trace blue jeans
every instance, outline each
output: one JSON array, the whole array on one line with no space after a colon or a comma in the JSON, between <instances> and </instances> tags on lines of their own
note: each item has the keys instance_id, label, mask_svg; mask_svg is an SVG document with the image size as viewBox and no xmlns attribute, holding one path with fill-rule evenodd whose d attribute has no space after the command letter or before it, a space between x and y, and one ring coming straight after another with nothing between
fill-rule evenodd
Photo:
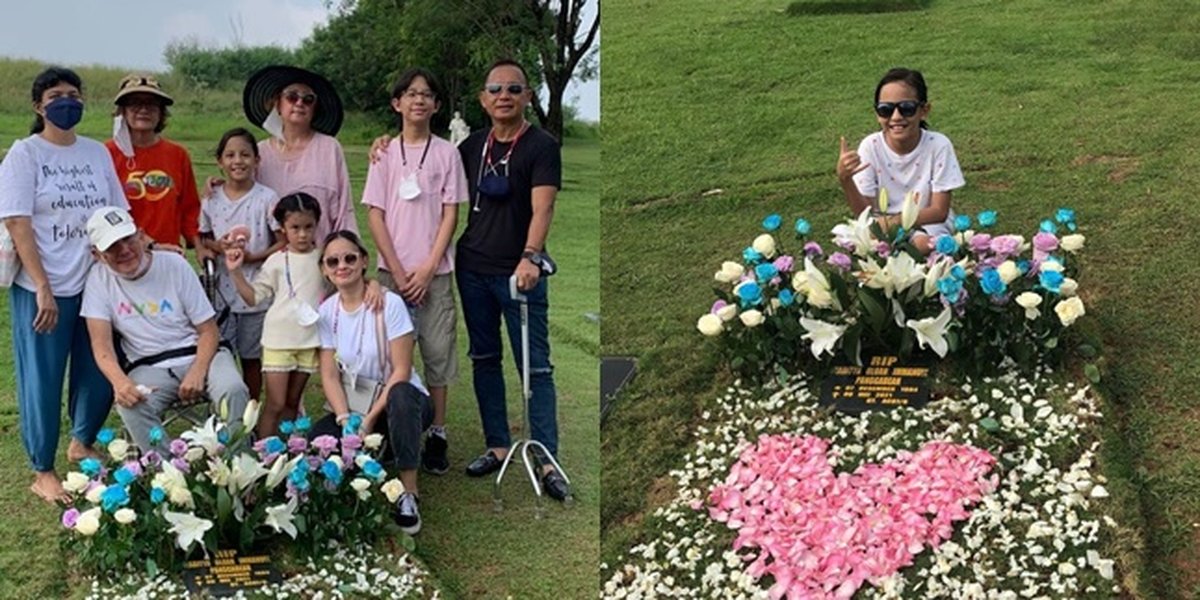
<instances>
[{"instance_id":1,"label":"blue jeans","mask_svg":"<svg viewBox=\"0 0 1200 600\"><path fill-rule=\"evenodd\" d=\"M491 448L508 448L511 443L509 432L502 365L502 343L500 333L500 321L503 316L519 375L522 363L521 348L520 304L511 298L509 292L509 275L489 275L457 270L456 277L469 339L469 356L472 361L474 387L487 446ZM552 455L557 456L556 394L550 357L547 314L548 308L546 278L541 278L536 286L527 292L530 359L530 383L532 394L529 404L530 437L542 443Z\"/></svg>"},{"instance_id":2,"label":"blue jeans","mask_svg":"<svg viewBox=\"0 0 1200 600\"><path fill-rule=\"evenodd\" d=\"M17 382L17 397L23 441L32 469L41 472L53 471L60 429L63 384L69 368L68 411L72 424L71 435L85 445L91 445L109 413L113 396L110 384L95 364L85 320L79 316L83 293L69 297L55 297L59 312L56 328L49 334L34 333L32 325L37 313L36 297L34 293L15 285L10 290L11 323Z\"/></svg>"}]
</instances>

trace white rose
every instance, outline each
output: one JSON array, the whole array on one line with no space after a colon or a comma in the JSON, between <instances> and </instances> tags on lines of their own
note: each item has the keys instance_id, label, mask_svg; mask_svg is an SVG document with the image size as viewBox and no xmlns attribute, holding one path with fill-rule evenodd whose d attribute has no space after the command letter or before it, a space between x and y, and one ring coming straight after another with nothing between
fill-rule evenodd
<instances>
[{"instance_id":1,"label":"white rose","mask_svg":"<svg viewBox=\"0 0 1200 600\"><path fill-rule=\"evenodd\" d=\"M351 487L358 492L362 492L366 490L370 487L370 481L361 477L355 477L350 483Z\"/></svg>"},{"instance_id":2,"label":"white rose","mask_svg":"<svg viewBox=\"0 0 1200 600\"><path fill-rule=\"evenodd\" d=\"M1050 271L1063 272L1063 265L1057 261L1051 260L1046 260L1041 263L1040 270L1044 272L1046 271Z\"/></svg>"},{"instance_id":3,"label":"white rose","mask_svg":"<svg viewBox=\"0 0 1200 600\"><path fill-rule=\"evenodd\" d=\"M101 511L100 507L95 507L82 513L76 521L75 530L81 534L86 536L90 536L96 533L100 524L99 520Z\"/></svg>"},{"instance_id":4,"label":"white rose","mask_svg":"<svg viewBox=\"0 0 1200 600\"><path fill-rule=\"evenodd\" d=\"M714 275L715 280L727 283L731 283L737 281L744 273L745 269L741 264L730 261L726 261L722 263L721 270Z\"/></svg>"},{"instance_id":5,"label":"white rose","mask_svg":"<svg viewBox=\"0 0 1200 600\"><path fill-rule=\"evenodd\" d=\"M69 472L63 484L64 489L71 493L78 493L85 490L90 480L89 477L82 473L78 472Z\"/></svg>"},{"instance_id":6,"label":"white rose","mask_svg":"<svg viewBox=\"0 0 1200 600\"><path fill-rule=\"evenodd\" d=\"M85 498L90 502L94 504L98 504L104 491L108 488L106 485L101 484L94 487L86 493Z\"/></svg>"},{"instance_id":7,"label":"white rose","mask_svg":"<svg viewBox=\"0 0 1200 600\"><path fill-rule=\"evenodd\" d=\"M765 318L760 311L751 309L753 310L748 310L739 314L739 318L746 327L754 327L764 323Z\"/></svg>"},{"instance_id":8,"label":"white rose","mask_svg":"<svg viewBox=\"0 0 1200 600\"><path fill-rule=\"evenodd\" d=\"M736 305L728 304L727 305L717 310L716 315L723 321L729 321L736 317L738 313L738 309Z\"/></svg>"},{"instance_id":9,"label":"white rose","mask_svg":"<svg viewBox=\"0 0 1200 600\"><path fill-rule=\"evenodd\" d=\"M776 250L776 243L773 237L768 234L761 234L753 241L752 246L753 249L769 259L774 257Z\"/></svg>"},{"instance_id":10,"label":"white rose","mask_svg":"<svg viewBox=\"0 0 1200 600\"><path fill-rule=\"evenodd\" d=\"M697 325L698 330L705 336L715 336L720 334L723 330L723 326L721 318L714 314L706 314L699 318Z\"/></svg>"},{"instance_id":11,"label":"white rose","mask_svg":"<svg viewBox=\"0 0 1200 600\"><path fill-rule=\"evenodd\" d=\"M1016 263L1010 260L1006 260L998 266L997 271L1002 281L1006 284L1010 283L1016 279L1021 275L1020 270L1017 266Z\"/></svg>"},{"instance_id":12,"label":"white rose","mask_svg":"<svg viewBox=\"0 0 1200 600\"><path fill-rule=\"evenodd\" d=\"M108 450L112 458L117 461L124 461L126 458L130 447L129 442L121 438L118 438L109 443Z\"/></svg>"},{"instance_id":13,"label":"white rose","mask_svg":"<svg viewBox=\"0 0 1200 600\"><path fill-rule=\"evenodd\" d=\"M205 456L205 451L203 447L197 446L193 446L187 450L184 456L185 460L189 462L194 462L200 460Z\"/></svg>"},{"instance_id":14,"label":"white rose","mask_svg":"<svg viewBox=\"0 0 1200 600\"><path fill-rule=\"evenodd\" d=\"M380 488L387 498L389 503L394 503L405 490L403 484L397 479L394 478L384 483Z\"/></svg>"},{"instance_id":15,"label":"white rose","mask_svg":"<svg viewBox=\"0 0 1200 600\"><path fill-rule=\"evenodd\" d=\"M129 524L135 521L138 516L134 510L127 508L121 508L114 513L114 517L117 522L121 524Z\"/></svg>"},{"instance_id":16,"label":"white rose","mask_svg":"<svg viewBox=\"0 0 1200 600\"><path fill-rule=\"evenodd\" d=\"M383 438L382 434L377 433L373 433L366 436L363 440L364 448L371 450L378 449L382 444Z\"/></svg>"},{"instance_id":17,"label":"white rose","mask_svg":"<svg viewBox=\"0 0 1200 600\"><path fill-rule=\"evenodd\" d=\"M1055 307L1055 311L1064 326L1070 326L1079 317L1085 314L1084 306L1081 300L1077 297L1073 297L1060 301Z\"/></svg>"},{"instance_id":18,"label":"white rose","mask_svg":"<svg viewBox=\"0 0 1200 600\"><path fill-rule=\"evenodd\" d=\"M333 463L337 466L339 470L343 470L345 465L341 457L335 454L330 456L327 460Z\"/></svg>"},{"instance_id":19,"label":"white rose","mask_svg":"<svg viewBox=\"0 0 1200 600\"><path fill-rule=\"evenodd\" d=\"M1065 297L1075 296L1078 288L1078 282L1072 278L1064 278L1060 286L1060 294Z\"/></svg>"},{"instance_id":20,"label":"white rose","mask_svg":"<svg viewBox=\"0 0 1200 600\"><path fill-rule=\"evenodd\" d=\"M1027 319L1032 320L1036 319L1040 316L1040 312L1037 307L1041 304L1042 300L1041 296L1033 292L1026 291L1018 295L1015 300L1019 305L1025 309L1025 314Z\"/></svg>"},{"instance_id":21,"label":"white rose","mask_svg":"<svg viewBox=\"0 0 1200 600\"><path fill-rule=\"evenodd\" d=\"M1081 249L1084 245L1085 240L1085 236L1081 234L1072 234L1061 237L1060 244L1063 250L1074 253Z\"/></svg>"}]
</instances>

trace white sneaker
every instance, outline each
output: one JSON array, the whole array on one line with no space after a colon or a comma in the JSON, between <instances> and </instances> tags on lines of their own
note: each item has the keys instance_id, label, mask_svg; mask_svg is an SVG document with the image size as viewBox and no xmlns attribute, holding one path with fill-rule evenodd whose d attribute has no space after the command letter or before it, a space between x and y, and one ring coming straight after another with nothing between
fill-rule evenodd
<instances>
[{"instance_id":1,"label":"white sneaker","mask_svg":"<svg viewBox=\"0 0 1200 600\"><path fill-rule=\"evenodd\" d=\"M404 533L411 535L415 535L420 531L421 525L421 519L418 508L419 500L412 492L404 492L397 500L394 511L394 519Z\"/></svg>"}]
</instances>

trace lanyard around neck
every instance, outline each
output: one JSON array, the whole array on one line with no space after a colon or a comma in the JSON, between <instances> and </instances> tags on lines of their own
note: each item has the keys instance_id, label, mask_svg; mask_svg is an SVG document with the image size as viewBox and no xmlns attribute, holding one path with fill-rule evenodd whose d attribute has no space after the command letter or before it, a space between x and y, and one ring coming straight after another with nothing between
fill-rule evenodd
<instances>
[{"instance_id":1,"label":"lanyard around neck","mask_svg":"<svg viewBox=\"0 0 1200 600\"><path fill-rule=\"evenodd\" d=\"M432 139L432 134L430 134L424 147L417 169L418 171L422 170ZM400 143L400 147L402 162L402 166L407 166L407 160L405 150L405 143L403 138L403 134L401 134Z\"/></svg>"}]
</instances>

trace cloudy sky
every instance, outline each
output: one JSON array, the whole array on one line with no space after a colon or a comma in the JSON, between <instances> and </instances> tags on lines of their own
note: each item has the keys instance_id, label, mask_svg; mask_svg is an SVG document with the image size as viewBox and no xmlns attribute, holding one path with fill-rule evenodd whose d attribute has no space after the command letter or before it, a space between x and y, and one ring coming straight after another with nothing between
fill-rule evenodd
<instances>
[{"instance_id":1,"label":"cloudy sky","mask_svg":"<svg viewBox=\"0 0 1200 600\"><path fill-rule=\"evenodd\" d=\"M61 64L99 64L143 69L166 70L162 52L172 40L195 38L206 44L223 46L238 42L248 45L276 44L294 48L317 25L325 22L329 14L322 0L90 0L6 1L4 18L0 22L0 56L31 58ZM599 121L599 83L593 81L567 89L567 102L578 105L582 118ZM595 1L588 8L595 11Z\"/></svg>"}]
</instances>

